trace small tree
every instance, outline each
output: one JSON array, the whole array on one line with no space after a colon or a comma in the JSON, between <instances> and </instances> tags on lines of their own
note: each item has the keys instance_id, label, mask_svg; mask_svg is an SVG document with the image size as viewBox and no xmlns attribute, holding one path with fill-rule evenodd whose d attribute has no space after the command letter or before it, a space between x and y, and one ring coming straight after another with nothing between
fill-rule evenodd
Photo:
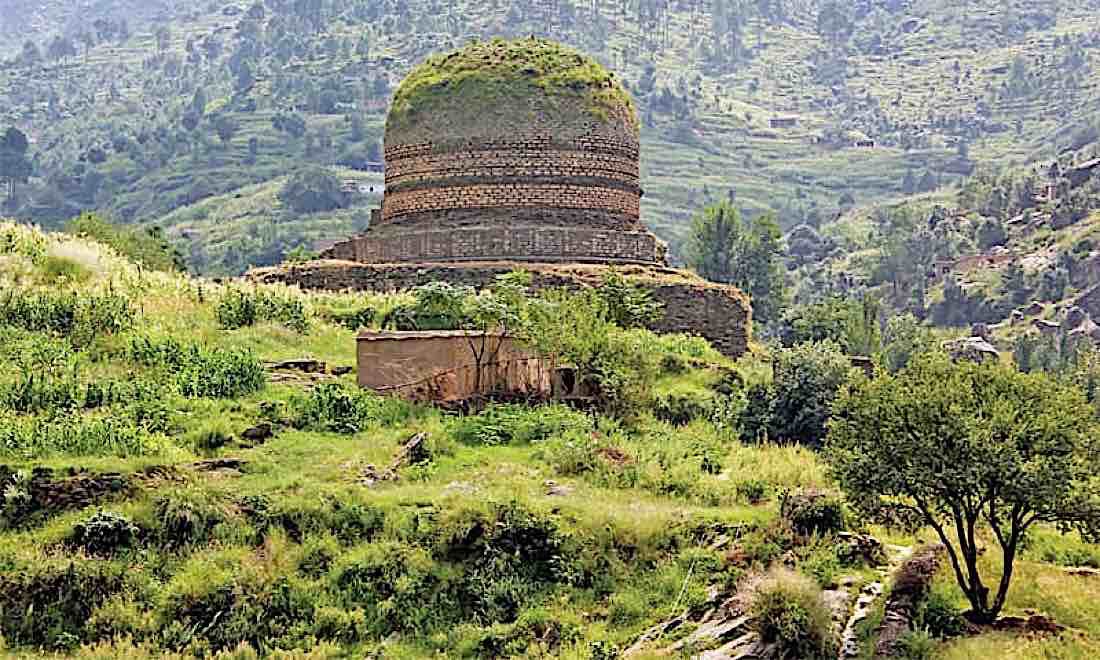
<instances>
[{"instance_id":1,"label":"small tree","mask_svg":"<svg viewBox=\"0 0 1100 660\"><path fill-rule=\"evenodd\" d=\"M827 455L833 475L855 505L871 512L886 500L915 512L934 529L946 548L958 583L972 607L971 619L982 624L993 621L1005 605L1017 555L1029 530L1037 523L1054 524L1064 531L1076 529L1089 539L1100 538L1100 485L1094 477L1100 461L1091 433L1095 427L1092 412L1080 390L1059 384L1045 376L1022 374L1006 366L953 363L941 356L925 356L897 375L885 375L844 388L837 400L829 427ZM978 566L980 529L988 526L1003 552L1000 580L993 594L986 584Z\"/></svg>"},{"instance_id":2,"label":"small tree","mask_svg":"<svg viewBox=\"0 0 1100 660\"><path fill-rule=\"evenodd\" d=\"M347 199L341 189L340 181L330 172L322 168L314 167L305 167L294 174L280 190L278 197L282 203L298 213L316 213L342 208L347 204Z\"/></svg>"},{"instance_id":3,"label":"small tree","mask_svg":"<svg viewBox=\"0 0 1100 660\"><path fill-rule=\"evenodd\" d=\"M714 281L734 284L751 296L754 316L761 321L770 321L777 317L786 296L785 268L783 262L784 251L780 229L774 216L767 214L748 220L744 219L737 208L727 200L704 208L694 219L686 256L688 262L701 276Z\"/></svg>"},{"instance_id":4,"label":"small tree","mask_svg":"<svg viewBox=\"0 0 1100 660\"><path fill-rule=\"evenodd\" d=\"M755 386L749 392L749 405L742 417L742 423L747 434L756 440L765 436L773 440L802 443L812 446L820 446L825 438L827 422L833 402L842 386L848 381L852 369L850 361L837 344L830 340L816 343L803 343L793 348L777 350L773 364L774 375L772 384Z\"/></svg>"}]
</instances>

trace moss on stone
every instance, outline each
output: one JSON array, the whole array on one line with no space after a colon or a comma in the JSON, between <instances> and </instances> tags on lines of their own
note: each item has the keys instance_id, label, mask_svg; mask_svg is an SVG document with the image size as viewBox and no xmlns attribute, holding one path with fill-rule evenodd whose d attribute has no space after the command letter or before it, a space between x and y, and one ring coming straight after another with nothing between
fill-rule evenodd
<instances>
[{"instance_id":1,"label":"moss on stone","mask_svg":"<svg viewBox=\"0 0 1100 660\"><path fill-rule=\"evenodd\" d=\"M410 72L396 91L387 124L387 131L401 131L418 122L421 117L444 118L450 122L476 122L490 108L498 115L503 109L514 110L518 119L537 113L588 115L597 121L625 123L636 134L637 122L632 99L613 74L592 59L556 42L543 39L528 38L516 40L495 39L485 42L475 42L448 54L433 56ZM486 122L486 129L493 130L492 120Z\"/></svg>"}]
</instances>

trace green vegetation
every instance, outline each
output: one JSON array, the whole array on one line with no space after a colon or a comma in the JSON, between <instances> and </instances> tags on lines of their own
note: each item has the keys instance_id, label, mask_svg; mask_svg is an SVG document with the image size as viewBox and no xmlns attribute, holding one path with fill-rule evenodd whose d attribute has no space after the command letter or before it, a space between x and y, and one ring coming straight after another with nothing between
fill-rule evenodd
<instances>
[{"instance_id":1,"label":"green vegetation","mask_svg":"<svg viewBox=\"0 0 1100 660\"><path fill-rule=\"evenodd\" d=\"M498 105L530 113L529 100L534 96L536 107L549 111L578 102L581 109L602 120L614 119L636 130L638 126L633 101L612 74L594 60L553 41L532 38L510 41L498 38L485 42L475 42L455 52L432 56L408 73L395 92L386 128L396 134L417 118L442 115L483 117L488 109L499 112ZM494 127L486 124L482 130L492 132Z\"/></svg>"},{"instance_id":2,"label":"green vegetation","mask_svg":"<svg viewBox=\"0 0 1100 660\"><path fill-rule=\"evenodd\" d=\"M434 285L395 295L308 294L283 287L216 283L138 266L108 247L63 235L0 224L4 283L24 310L0 327L0 359L14 368L0 374L0 622L5 651L24 657L253 657L286 653L310 658L383 653L391 656L616 658L650 628L686 613L698 618L729 600L751 616L744 630L774 643L776 657L826 657L838 644L821 589L877 579L873 567L892 551L852 551L856 531L907 547L938 536L927 530L886 527L895 497L869 507L852 483L872 489L886 478L873 470L904 450L914 463L945 460L986 485L1041 482L1050 487L998 490L1005 497L1063 494L1079 466L1058 448L1095 422L1074 370L1057 385L1048 374L1017 375L1005 367L948 365L921 381L934 405L898 402L907 416L950 410L941 422L968 431L941 434L983 454L968 470L932 436L908 448L907 422L874 426L890 417L860 399L911 382L926 364L925 347L900 375L856 376L834 344L802 342L767 354L762 348L734 363L695 337L663 336L627 326L653 302L613 275L590 291L523 293L524 274L509 274L482 291ZM361 391L350 376L286 381L267 372L263 363L306 356L340 366L354 359L354 331L401 317L432 317L443 327L507 329L560 364L573 366L594 395L581 410L562 403L482 403L463 413L450 413ZM1061 567L1100 564L1100 554L1087 538L1059 533L1049 506L1016 548L1005 613L1035 609L1076 630L1065 638L966 637L958 613L970 604L948 563L916 607L918 630L905 638L905 647L923 657L951 657L969 649L1012 648L1028 659L1057 651L1085 658L1099 637L1096 584ZM994 515L975 526L976 574L996 581L1005 566ZM750 413L759 387L771 392L768 423L784 429L781 445L758 442ZM835 459L852 427L866 430L858 471ZM52 257L74 256L87 272L80 278L47 278ZM692 624L649 641L642 657L689 638L697 628ZM830 417L833 475L811 447ZM122 317L75 314L117 298ZM1030 451L1026 469L1013 471L1006 442ZM691 654L715 647L716 640L691 641ZM891 329L876 360L893 354Z\"/></svg>"},{"instance_id":3,"label":"green vegetation","mask_svg":"<svg viewBox=\"0 0 1100 660\"><path fill-rule=\"evenodd\" d=\"M919 514L935 531L946 548L956 577L971 606L969 617L978 623L992 623L1006 604L1016 558L1030 529L1039 522L1079 530L1086 539L1096 539L1100 528L1100 496L1094 476L1097 466L1090 433L1097 421L1080 390L1054 386L1048 378L1020 373L1008 367L982 367L931 359L919 361L900 373L857 384L841 393L830 427L829 459L839 484L856 504L874 511L888 499ZM978 567L979 522L994 535L1003 555L999 584L994 592L986 586Z\"/></svg>"}]
</instances>

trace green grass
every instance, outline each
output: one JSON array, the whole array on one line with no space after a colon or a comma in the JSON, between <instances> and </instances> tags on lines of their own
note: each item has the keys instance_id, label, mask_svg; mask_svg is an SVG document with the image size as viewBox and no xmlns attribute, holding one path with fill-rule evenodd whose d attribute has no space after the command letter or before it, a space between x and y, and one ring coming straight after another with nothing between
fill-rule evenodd
<instances>
[{"instance_id":1,"label":"green grass","mask_svg":"<svg viewBox=\"0 0 1100 660\"><path fill-rule=\"evenodd\" d=\"M132 489L89 505L37 512L19 509L25 480L13 480L0 507L0 624L8 656L26 657L186 657L223 650L244 658L279 647L304 649L296 657L359 656L384 648L388 657L590 657L593 648L627 648L642 631L687 609L705 610L711 586L733 590L750 570L791 550L801 572L827 583L848 572L866 581L868 570L837 565L828 538L798 547L778 522L779 492L832 486L819 456L801 446L747 445L705 416L676 427L645 414L629 423L558 408L503 407L468 416L383 401L357 391L351 377L307 391L295 385L262 383L231 397L179 388L175 348L156 353L133 348L141 338L207 346L214 355L246 350L259 360L309 356L337 365L354 365L354 330L328 320L327 311L367 305L381 312L401 296L312 295L283 287L261 287L256 291L300 301L309 325L295 330L276 319L229 330L217 321L216 306L230 286L139 268L101 246L0 224L0 235L13 237L0 277L18 274L18 286L39 289L51 254L79 254L90 275L79 283L66 280L62 289L81 295L108 290L135 302L134 327L75 347L66 336L19 330L0 336L0 360L36 365L60 388L72 372L77 383L118 381L150 383L169 414L162 427L135 431L146 445L120 453L104 441L0 457L13 470L116 472L131 480ZM1068 575L1059 565L1093 564L1096 546L1043 529L1030 541L1010 597L1009 614L1032 608L1073 629L1063 640L1029 640L994 634L942 644L935 657L1087 657L1100 637L1100 595L1092 578ZM749 383L769 377L758 355L733 365L695 342L667 337L653 349L671 356L657 392L687 399L712 397L726 370L734 369ZM400 447L415 433L427 434L426 461L399 469L397 479L365 485L387 469ZM138 530L132 537L80 536L77 530L120 520ZM263 421L276 421L276 436L259 444L245 441L243 431ZM911 546L918 538L874 528L884 541ZM240 460L240 469L208 470L200 460ZM46 415L6 409L20 424ZM981 568L995 571L995 545L989 544ZM946 571L939 587L962 603ZM733 546L749 554L744 563L727 558ZM115 418L138 419L131 407L121 406ZM16 375L0 374L0 391Z\"/></svg>"}]
</instances>

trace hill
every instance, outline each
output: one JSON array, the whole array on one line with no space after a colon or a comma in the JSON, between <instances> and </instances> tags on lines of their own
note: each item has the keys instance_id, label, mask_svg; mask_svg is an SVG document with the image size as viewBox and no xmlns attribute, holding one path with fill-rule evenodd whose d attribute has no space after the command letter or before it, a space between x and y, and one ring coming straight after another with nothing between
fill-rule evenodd
<instances>
[{"instance_id":1,"label":"hill","mask_svg":"<svg viewBox=\"0 0 1100 660\"><path fill-rule=\"evenodd\" d=\"M562 40L591 54L620 75L637 102L643 123L644 213L650 226L678 252L691 216L704 202L733 196L746 211L775 210L785 227L826 223L848 207L884 202L956 182L981 164L1028 163L1095 142L1095 18L1100 11L1096 1L1035 3L986 0L960 5L939 0L838 2L807 0L684 3L460 2L321 1L214 4L201 7L151 6L125 29L93 30L96 18L115 21L129 9L123 2L98 3L66 25L61 3L34 3L38 17L66 27L58 43L35 31L19 33L40 39L38 55L23 56L21 40L8 38L9 59L0 71L0 98L7 100L0 124L16 126L29 136L34 175L27 184L17 183L8 213L52 226L82 209L99 209L122 221L162 225L183 244L189 241L174 223L196 202L284 178L304 163L366 168L379 159L377 146L391 90L415 62L475 38L536 34ZM238 273L244 264L262 265L336 227L327 218L296 214L276 239L257 240L243 232L204 255L205 239L183 247L198 268L211 273ZM368 200L348 200L344 205L365 215ZM276 204L268 212L288 220Z\"/></svg>"},{"instance_id":2,"label":"hill","mask_svg":"<svg viewBox=\"0 0 1100 660\"><path fill-rule=\"evenodd\" d=\"M636 396L654 397L640 417L579 412L563 406L500 405L456 415L367 394L327 369L297 374L272 363L307 357L335 366L353 364L354 334L346 319L378 318L412 297L312 295L281 287L228 285L142 268L105 245L0 224L0 358L16 367L0 375L0 566L0 640L19 657L185 657L222 652L244 658L281 649L319 658L384 653L389 657L613 657L637 643L637 658L668 648L702 653L757 628L731 617L765 567L780 558L804 575L783 574L785 583L814 599L828 588L831 617L851 624L853 644L870 653L888 596L855 606L856 594L890 592L890 574L929 533L857 526L893 543L880 555L873 537L837 533L853 522L828 492L834 488L818 454L804 447L740 443L722 401L736 406L739 386L769 379L757 355L733 365L694 339L620 330L632 369L656 368L651 381L631 371ZM1019 561L1009 611L1039 610L1075 632L1061 637L1015 637L1010 631L971 635L949 642L921 638L928 657L1048 656L1088 657L1099 637L1096 582L1068 565L1100 564L1097 547L1038 528ZM927 619L932 635L955 629L962 598L946 568L934 581ZM262 316L248 321L239 313L251 299Z\"/></svg>"}]
</instances>

